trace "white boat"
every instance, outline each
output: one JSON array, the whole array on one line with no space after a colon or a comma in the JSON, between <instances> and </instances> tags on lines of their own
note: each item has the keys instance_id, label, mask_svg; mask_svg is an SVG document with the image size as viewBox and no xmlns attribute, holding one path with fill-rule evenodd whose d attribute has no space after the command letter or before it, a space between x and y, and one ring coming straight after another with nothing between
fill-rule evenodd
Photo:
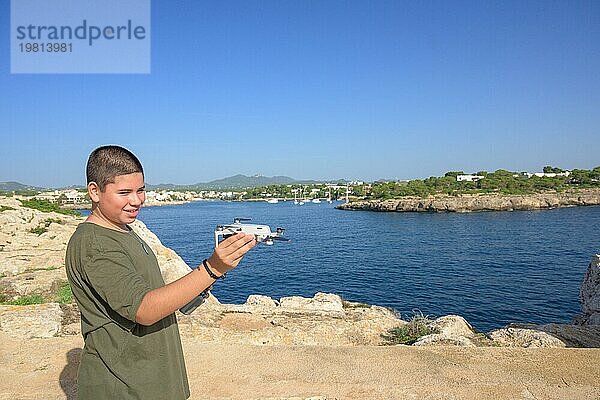
<instances>
[{"instance_id":1,"label":"white boat","mask_svg":"<svg viewBox=\"0 0 600 400\"><path fill-rule=\"evenodd\" d=\"M298 189L295 189L294 192L294 204L297 205L304 205L305 203L306 202L300 196L300 199L298 199L297 194ZM304 195L303 190L302 188L302 194L300 195L303 196Z\"/></svg>"},{"instance_id":2,"label":"white boat","mask_svg":"<svg viewBox=\"0 0 600 400\"><path fill-rule=\"evenodd\" d=\"M314 200L313 198L311 202L316 204L321 203L320 199L315 198Z\"/></svg>"},{"instance_id":3,"label":"white boat","mask_svg":"<svg viewBox=\"0 0 600 400\"><path fill-rule=\"evenodd\" d=\"M277 204L278 203L278 199L270 199L266 201L268 202L267 203L273 204Z\"/></svg>"}]
</instances>

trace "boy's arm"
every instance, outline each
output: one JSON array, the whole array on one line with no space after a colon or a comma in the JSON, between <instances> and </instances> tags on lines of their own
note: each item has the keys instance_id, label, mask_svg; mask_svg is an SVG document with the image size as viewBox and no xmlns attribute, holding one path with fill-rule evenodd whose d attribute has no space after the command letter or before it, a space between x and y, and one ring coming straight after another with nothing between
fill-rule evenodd
<instances>
[{"instance_id":1,"label":"boy's arm","mask_svg":"<svg viewBox=\"0 0 600 400\"><path fill-rule=\"evenodd\" d=\"M197 268L196 270L165 286L152 290L145 294L135 316L136 322L146 326L151 325L174 312L192 300L201 292L216 281L208 275L204 268ZM216 275L220 276L237 266L245 254L257 244L253 235L248 235L241 233L228 238L222 241L208 260L209 267Z\"/></svg>"}]
</instances>

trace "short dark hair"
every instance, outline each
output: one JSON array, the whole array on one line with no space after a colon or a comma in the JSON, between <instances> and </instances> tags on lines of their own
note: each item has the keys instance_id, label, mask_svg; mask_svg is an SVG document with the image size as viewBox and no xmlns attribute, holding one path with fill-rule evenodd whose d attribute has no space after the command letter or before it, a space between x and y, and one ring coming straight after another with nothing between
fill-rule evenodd
<instances>
[{"instance_id":1,"label":"short dark hair","mask_svg":"<svg viewBox=\"0 0 600 400\"><path fill-rule=\"evenodd\" d=\"M137 173L143 173L143 168L137 157L130 151L122 147L113 145L97 147L89 156L86 169L87 183L94 182L98 185L101 191L104 191L108 183L114 183L116 176Z\"/></svg>"}]
</instances>

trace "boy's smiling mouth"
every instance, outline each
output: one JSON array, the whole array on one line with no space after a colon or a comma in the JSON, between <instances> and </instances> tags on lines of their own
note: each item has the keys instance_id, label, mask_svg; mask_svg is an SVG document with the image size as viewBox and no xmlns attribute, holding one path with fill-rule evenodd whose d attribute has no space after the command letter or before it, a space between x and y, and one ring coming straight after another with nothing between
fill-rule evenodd
<instances>
[{"instance_id":1,"label":"boy's smiling mouth","mask_svg":"<svg viewBox=\"0 0 600 400\"><path fill-rule=\"evenodd\" d=\"M128 214L132 217L136 217L138 215L139 209L124 209L124 212Z\"/></svg>"}]
</instances>

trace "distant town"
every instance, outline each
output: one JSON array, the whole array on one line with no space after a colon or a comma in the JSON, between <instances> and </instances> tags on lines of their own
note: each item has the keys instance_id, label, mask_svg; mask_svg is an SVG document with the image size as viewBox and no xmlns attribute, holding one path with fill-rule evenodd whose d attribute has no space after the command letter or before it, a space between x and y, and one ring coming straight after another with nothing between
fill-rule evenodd
<instances>
[{"instance_id":1,"label":"distant town","mask_svg":"<svg viewBox=\"0 0 600 400\"><path fill-rule=\"evenodd\" d=\"M353 181L344 185L332 184L294 185L271 185L267 187L250 188L234 190L207 190L201 191L179 190L147 190L145 206L155 206L187 203L192 201L213 200L236 201L265 201L274 202L292 200L303 202L329 201L347 199L352 193L354 187L369 185L359 181ZM3 193L18 198L33 198L59 204L65 208L86 208L91 205L86 189L57 189L48 191Z\"/></svg>"},{"instance_id":2,"label":"distant town","mask_svg":"<svg viewBox=\"0 0 600 400\"><path fill-rule=\"evenodd\" d=\"M569 170L548 166L540 172L514 172L503 170L492 172L482 171L470 174L459 171L446 172L443 177L432 177L420 180L382 180L373 182L355 181L317 182L311 181L299 182L287 177L276 177L270 178L257 176L247 177L240 175L220 180L221 188L207 189L193 188L189 186L163 185L149 188L146 192L146 205L151 206L186 203L194 201L211 200L238 201L267 201L271 203L282 201L294 201L299 204L307 202L336 201L345 201L395 198L407 196L418 196L423 197L440 194L449 195L480 193L525 194L547 191L562 191L575 188L600 187L600 166L590 170L575 169ZM26 199L33 198L57 204L65 208L82 209L90 206L90 201L85 188L74 188L47 190L39 189L13 182L0 182L0 195L9 196ZM234 182L240 187L226 187ZM277 183L282 180L289 183Z\"/></svg>"}]
</instances>

